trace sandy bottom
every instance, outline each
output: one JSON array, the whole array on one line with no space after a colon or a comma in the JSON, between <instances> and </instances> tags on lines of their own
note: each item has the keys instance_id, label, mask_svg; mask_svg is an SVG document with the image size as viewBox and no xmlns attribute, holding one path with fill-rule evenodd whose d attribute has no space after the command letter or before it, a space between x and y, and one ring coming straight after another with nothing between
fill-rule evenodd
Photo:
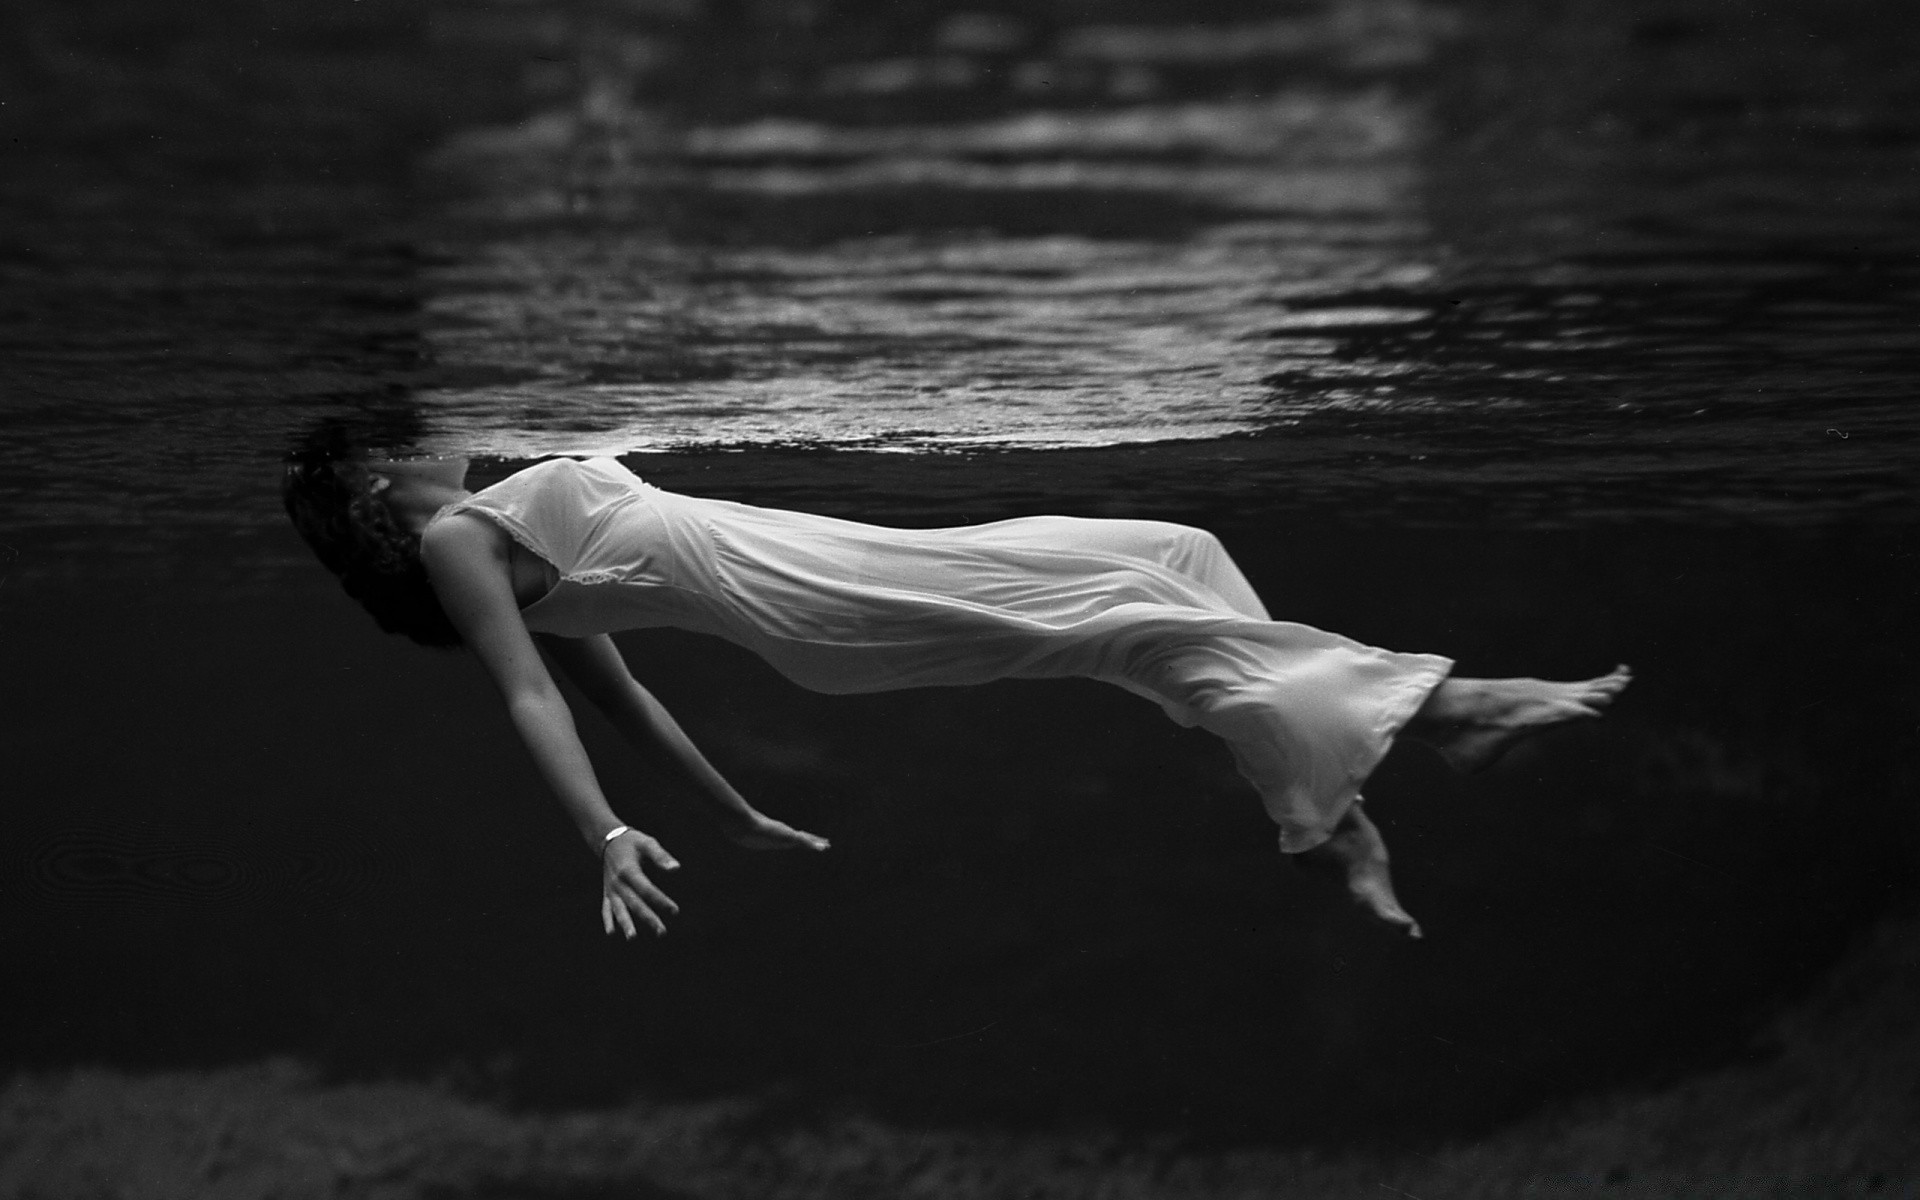
<instances>
[{"instance_id":1,"label":"sandy bottom","mask_svg":"<svg viewBox=\"0 0 1920 1200\"><path fill-rule=\"evenodd\" d=\"M1609 1097L1528 1121L1478 1143L1364 1153L1253 1149L1206 1153L1094 1131L1013 1134L904 1128L855 1117L768 1120L758 1100L656 1104L563 1114L515 1113L474 1101L436 1083L326 1084L295 1061L271 1061L211 1071L136 1075L92 1068L12 1078L0 1092L0 1196L172 1198L560 1198L1045 1197L1122 1198L1652 1196L1720 1197L1909 1196L1920 1194L1920 1097L1911 1065L1920 1059L1920 918L1891 921L1853 952L1823 990L1783 1017L1750 1062L1680 1081L1663 1092Z\"/></svg>"}]
</instances>

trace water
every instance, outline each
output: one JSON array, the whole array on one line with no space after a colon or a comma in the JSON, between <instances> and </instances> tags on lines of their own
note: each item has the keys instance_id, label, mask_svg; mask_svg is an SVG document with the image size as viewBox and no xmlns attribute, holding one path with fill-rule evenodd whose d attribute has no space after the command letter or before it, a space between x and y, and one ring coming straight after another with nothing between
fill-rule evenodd
<instances>
[{"instance_id":1,"label":"water","mask_svg":"<svg viewBox=\"0 0 1920 1200\"><path fill-rule=\"evenodd\" d=\"M573 202L550 188L490 197L469 207L515 215L536 229L491 237L457 265L435 274L428 337L440 361L493 384L428 390L422 400L456 439L522 457L592 437L606 450L777 443L909 450L1077 446L1217 437L1255 431L1272 421L1273 387L1262 378L1283 363L1331 353L1324 339L1296 339L1282 359L1265 346L1285 328L1315 329L1315 314L1290 315L1291 302L1323 302L1369 284L1418 283L1431 270L1418 261L1409 179L1412 112L1382 95L1305 95L1276 100L1193 100L1107 112L1046 109L954 126L871 128L765 118L732 126L612 134L621 141L669 141L681 154L577 178ZM664 220L637 233L607 226L606 212L646 214L673 205L730 216ZM500 413L540 412L537 429L498 428ZM1352 323L1406 321L1407 313L1354 311ZM559 166L509 172L517 180L570 174ZM1105 208L1130 209L1109 225Z\"/></svg>"},{"instance_id":2,"label":"water","mask_svg":"<svg viewBox=\"0 0 1920 1200\"><path fill-rule=\"evenodd\" d=\"M942 1121L1115 1121L1250 1140L1476 1130L1520 1112L1725 1059L1901 891L1911 774L1915 250L1913 71L1834 9L1664 18L1367 3L1007 11L843 7L445 4L421 13L109 5L88 22L53 7L11 15L17 169L0 181L0 498L9 758L5 953L30 969L0 1043L9 1064L202 1062L292 1051L348 1072L450 1072L476 1091L571 1105L646 1090L704 1095L775 1087ZM1313 881L1275 874L1268 832L1212 746L1097 688L1015 686L820 704L733 651L662 636L629 644L644 678L765 806L834 834L833 864L740 862L670 810L647 818L689 864L683 928L638 956L592 943L590 880L466 663L381 644L285 528L274 493L279 455L329 417L384 443L480 453L483 479L547 453L617 453L662 486L884 521L939 525L1047 510L1194 520L1220 530L1278 612L1387 644L1454 653L1475 673L1588 673L1629 657L1644 681L1608 730L1568 737L1475 792L1398 759L1370 789L1435 952L1383 945ZM657 788L590 729L611 788L638 798Z\"/></svg>"},{"instance_id":3,"label":"water","mask_svg":"<svg viewBox=\"0 0 1920 1200\"><path fill-rule=\"evenodd\" d=\"M369 16L335 30L289 6L281 40L231 94L171 113L191 66L139 72L139 23L94 64L123 72L119 101L81 71L57 82L75 93L26 116L45 152L11 187L10 395L16 430L1 460L14 527L114 529L136 549L185 527L264 533L263 463L316 414L374 406L407 409L428 445L503 457L779 446L924 453L1215 442L1242 483L1277 503L1325 501L1354 516L1377 512L1523 521L1909 519L1906 418L1914 335L1913 139L1898 102L1901 73L1823 79L1735 110L1693 94L1664 27L1628 46L1645 114L1597 99L1574 62L1517 115L1469 109L1508 22L1415 6L1297 6L1280 15L1223 8L1170 42L1147 23L950 11L901 28L859 8L776 18L750 50L669 13L446 5L433 12L424 49ZM1707 45L1734 97L1770 64ZM422 74L467 106L425 121L410 91ZM90 486L99 471L138 484L139 505L102 502ZM220 126L220 102L253 104L258 129ZM1177 490L1174 505L1205 508L1211 468ZM1574 127L1539 116L1556 103L1600 106Z\"/></svg>"}]
</instances>

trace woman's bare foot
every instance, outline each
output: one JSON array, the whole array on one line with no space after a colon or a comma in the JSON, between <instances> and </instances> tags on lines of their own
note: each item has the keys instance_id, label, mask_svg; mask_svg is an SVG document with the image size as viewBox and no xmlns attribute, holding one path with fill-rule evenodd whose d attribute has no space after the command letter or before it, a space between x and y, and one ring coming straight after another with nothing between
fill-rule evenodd
<instances>
[{"instance_id":1,"label":"woman's bare foot","mask_svg":"<svg viewBox=\"0 0 1920 1200\"><path fill-rule=\"evenodd\" d=\"M1527 678L1491 680L1449 678L1435 688L1406 730L1407 734L1434 746L1455 769L1468 773L1485 769L1521 739L1567 721L1597 717L1631 681L1631 670L1623 664L1607 675L1579 682L1553 682Z\"/></svg>"},{"instance_id":2,"label":"woman's bare foot","mask_svg":"<svg viewBox=\"0 0 1920 1200\"><path fill-rule=\"evenodd\" d=\"M1328 867L1342 875L1349 891L1355 900L1383 921L1402 928L1413 938L1423 937L1420 927L1397 901L1390 878L1386 848L1379 832L1357 804L1350 807L1327 841L1294 857L1303 865Z\"/></svg>"}]
</instances>

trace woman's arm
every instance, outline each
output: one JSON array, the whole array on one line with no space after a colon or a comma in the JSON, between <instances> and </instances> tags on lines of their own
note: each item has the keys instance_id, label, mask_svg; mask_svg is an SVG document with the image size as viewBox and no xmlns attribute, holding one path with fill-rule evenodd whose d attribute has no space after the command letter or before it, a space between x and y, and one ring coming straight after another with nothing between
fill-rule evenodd
<instances>
[{"instance_id":1,"label":"woman's arm","mask_svg":"<svg viewBox=\"0 0 1920 1200\"><path fill-rule=\"evenodd\" d=\"M481 518L456 513L432 525L422 539L422 556L435 592L455 627L478 656L504 699L511 720L546 783L560 800L588 845L603 856L603 921L610 932L616 923L628 937L634 936L636 920L663 934L665 927L660 912L677 912L677 906L646 877L641 858L669 871L678 865L656 840L634 832L607 843L605 835L623 825L604 798L573 723L571 712L548 672L521 619L510 582L505 535Z\"/></svg>"},{"instance_id":2,"label":"woman's arm","mask_svg":"<svg viewBox=\"0 0 1920 1200\"><path fill-rule=\"evenodd\" d=\"M605 714L621 735L646 756L661 758L693 784L695 792L730 837L751 848L803 848L824 851L828 846L826 839L793 828L756 811L709 762L661 703L632 676L611 638L604 635L575 639L542 635L540 643L588 698Z\"/></svg>"}]
</instances>

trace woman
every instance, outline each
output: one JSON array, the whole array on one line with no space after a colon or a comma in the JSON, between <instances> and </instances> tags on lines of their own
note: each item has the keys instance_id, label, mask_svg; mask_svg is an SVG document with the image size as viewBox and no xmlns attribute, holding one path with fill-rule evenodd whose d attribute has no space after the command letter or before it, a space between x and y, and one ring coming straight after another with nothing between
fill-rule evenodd
<instances>
[{"instance_id":1,"label":"woman","mask_svg":"<svg viewBox=\"0 0 1920 1200\"><path fill-rule=\"evenodd\" d=\"M827 849L827 841L758 812L706 761L660 704L630 676L608 633L663 625L714 634L754 650L794 681L821 692L855 692L1000 679L1079 676L1106 680L1157 701L1175 720L1222 736L1279 827L1281 850L1339 869L1354 897L1380 918L1420 936L1392 891L1383 841L1360 807L1360 786L1399 733L1429 742L1462 771L1485 766L1518 739L1568 720L1595 716L1630 682L1627 668L1580 683L1449 678L1449 659L1375 649L1302 625L1273 621L1219 542L1204 531L1160 522L1038 517L939 530L902 530L666 493L641 481L613 459L550 459L476 493L465 489L466 459L360 459L309 454L288 465L286 504L302 535L384 627L432 645L469 645L485 665L538 769L603 862L602 923L607 932L663 931L676 907L648 873L678 866L660 843L623 823L607 804L540 647L632 742L666 752L736 841L751 848Z\"/></svg>"}]
</instances>

